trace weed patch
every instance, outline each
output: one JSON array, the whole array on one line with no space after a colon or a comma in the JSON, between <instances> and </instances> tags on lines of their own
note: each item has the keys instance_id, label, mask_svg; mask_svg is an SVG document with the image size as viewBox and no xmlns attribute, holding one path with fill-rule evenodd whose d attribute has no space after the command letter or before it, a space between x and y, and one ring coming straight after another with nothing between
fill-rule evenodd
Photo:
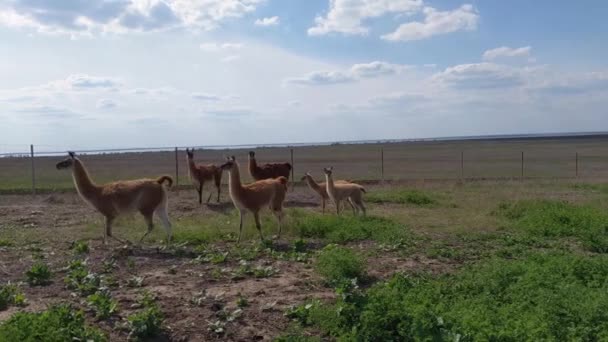
<instances>
[{"instance_id":1,"label":"weed patch","mask_svg":"<svg viewBox=\"0 0 608 342\"><path fill-rule=\"evenodd\" d=\"M553 237L577 237L589 251L601 253L608 253L608 215L601 209L589 206L570 204L566 202L542 200L533 200L510 203L504 203L499 206L498 213L513 223L515 227L536 236Z\"/></svg>"},{"instance_id":2,"label":"weed patch","mask_svg":"<svg viewBox=\"0 0 608 342\"><path fill-rule=\"evenodd\" d=\"M0 341L40 341L42 340L51 342L74 341L85 341L102 342L107 340L100 330L86 326L83 313L74 309L68 305L60 305L52 307L45 311L39 313L19 312L14 314L6 321L0 324Z\"/></svg>"},{"instance_id":3,"label":"weed patch","mask_svg":"<svg viewBox=\"0 0 608 342\"><path fill-rule=\"evenodd\" d=\"M0 285L0 312L6 309L10 306L21 306L25 305L26 301L25 296L21 290L18 286L14 284L9 283L4 285Z\"/></svg>"},{"instance_id":4,"label":"weed patch","mask_svg":"<svg viewBox=\"0 0 608 342\"><path fill-rule=\"evenodd\" d=\"M365 276L365 264L363 259L358 254L347 248L334 245L327 245L320 253L315 264L315 268L320 275L324 277L329 285L336 286L351 282L352 279L360 279Z\"/></svg>"},{"instance_id":5,"label":"weed patch","mask_svg":"<svg viewBox=\"0 0 608 342\"><path fill-rule=\"evenodd\" d=\"M396 189L394 190L379 190L368 193L365 197L365 201L372 203L385 203L408 204L419 206L432 206L438 203L437 199L433 196L421 191L413 190Z\"/></svg>"},{"instance_id":6,"label":"weed patch","mask_svg":"<svg viewBox=\"0 0 608 342\"><path fill-rule=\"evenodd\" d=\"M50 281L52 274L50 270L46 264L42 263L36 263L26 272L27 282L32 286L44 286L50 284Z\"/></svg>"},{"instance_id":7,"label":"weed patch","mask_svg":"<svg viewBox=\"0 0 608 342\"><path fill-rule=\"evenodd\" d=\"M127 318L129 330L129 338L137 340L146 340L157 336L161 333L164 316L161 311L158 305L150 294L146 292L139 301L139 304L143 307L140 311L131 315Z\"/></svg>"}]
</instances>

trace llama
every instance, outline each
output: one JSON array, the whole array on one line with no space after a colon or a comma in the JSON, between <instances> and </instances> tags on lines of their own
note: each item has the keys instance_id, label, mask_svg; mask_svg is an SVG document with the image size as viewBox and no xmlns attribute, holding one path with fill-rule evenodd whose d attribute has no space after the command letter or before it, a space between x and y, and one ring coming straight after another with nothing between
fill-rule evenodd
<instances>
[{"instance_id":1,"label":"llama","mask_svg":"<svg viewBox=\"0 0 608 342\"><path fill-rule=\"evenodd\" d=\"M213 180L217 191L217 202L220 202L221 185L222 175L222 169L213 164L207 165L197 165L194 161L194 149L186 149L188 165L189 167L189 176L198 193L199 204L202 204L202 195L204 182ZM209 203L212 193L210 193L206 203Z\"/></svg>"},{"instance_id":2,"label":"llama","mask_svg":"<svg viewBox=\"0 0 608 342\"><path fill-rule=\"evenodd\" d=\"M278 220L278 237L280 238L282 227L283 212L282 208L285 198L287 190L287 178L282 176L275 179L268 179L257 181L253 183L245 185L241 184L239 166L234 156L228 158L226 163L220 167L224 170L228 170L229 174L229 190L232 201L239 213L240 218L239 233L237 243L240 243L243 226L243 219L247 211L253 213L255 221L256 227L259 232L261 240L264 241L259 216L260 209L268 205Z\"/></svg>"},{"instance_id":3,"label":"llama","mask_svg":"<svg viewBox=\"0 0 608 342\"><path fill-rule=\"evenodd\" d=\"M147 225L147 231L139 241L141 242L153 229L153 218L154 212L160 218L167 235L167 245L171 240L172 236L171 227L167 212L167 191L163 184L167 181L169 188L173 183L172 178L166 175L155 179L142 179L122 181L118 181L102 185L96 185L90 177L88 172L83 163L73 152L69 152L69 157L56 165L57 170L72 168L73 181L80 197L105 217L105 229L102 242L107 243L107 237L112 237L119 242L124 242L112 235L112 222L121 214L133 211L139 211L143 216Z\"/></svg>"},{"instance_id":4,"label":"llama","mask_svg":"<svg viewBox=\"0 0 608 342\"><path fill-rule=\"evenodd\" d=\"M318 194L321 200L322 208L322 212L325 214L326 202L329 198L326 187L326 182L317 183L311 176L310 172L306 172L304 176L301 179L301 181L306 181L309 188ZM342 180L338 180L334 182L337 184L347 184L351 182Z\"/></svg>"},{"instance_id":5,"label":"llama","mask_svg":"<svg viewBox=\"0 0 608 342\"><path fill-rule=\"evenodd\" d=\"M252 178L257 181L267 179L277 178L282 176L289 180L290 172L292 169L292 165L289 163L270 163L262 165L261 166L257 164L254 151L249 151L249 162L248 166L249 172Z\"/></svg>"},{"instance_id":6,"label":"llama","mask_svg":"<svg viewBox=\"0 0 608 342\"><path fill-rule=\"evenodd\" d=\"M328 195L332 200L336 207L337 214L340 215L340 202L346 198L353 208L353 214L357 215L360 209L365 217L366 213L366 209L362 200L362 193L366 192L362 186L354 183L342 184L333 181L333 167L323 169L326 177L326 188Z\"/></svg>"}]
</instances>

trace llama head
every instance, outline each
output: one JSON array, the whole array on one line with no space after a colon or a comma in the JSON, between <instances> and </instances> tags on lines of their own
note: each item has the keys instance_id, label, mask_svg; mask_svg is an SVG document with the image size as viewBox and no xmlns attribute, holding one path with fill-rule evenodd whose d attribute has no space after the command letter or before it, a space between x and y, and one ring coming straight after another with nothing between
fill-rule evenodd
<instances>
[{"instance_id":1,"label":"llama head","mask_svg":"<svg viewBox=\"0 0 608 342\"><path fill-rule=\"evenodd\" d=\"M307 179L308 177L312 177L310 173L310 171L307 171L303 177L302 176L301 181L303 181Z\"/></svg>"},{"instance_id":2,"label":"llama head","mask_svg":"<svg viewBox=\"0 0 608 342\"><path fill-rule=\"evenodd\" d=\"M249 157L251 158L255 158L255 152L253 151L249 151Z\"/></svg>"},{"instance_id":3,"label":"llama head","mask_svg":"<svg viewBox=\"0 0 608 342\"><path fill-rule=\"evenodd\" d=\"M193 148L191 149L186 148L186 151L188 159L193 159L194 155L194 150Z\"/></svg>"},{"instance_id":4,"label":"llama head","mask_svg":"<svg viewBox=\"0 0 608 342\"><path fill-rule=\"evenodd\" d=\"M329 176L331 176L333 171L333 167L328 167L330 168L324 168L324 173Z\"/></svg>"},{"instance_id":5,"label":"llama head","mask_svg":"<svg viewBox=\"0 0 608 342\"><path fill-rule=\"evenodd\" d=\"M69 153L68 151L68 158L64 159L64 160L56 164L56 167L58 170L70 168L73 164L76 157L75 153L70 151Z\"/></svg>"},{"instance_id":6,"label":"llama head","mask_svg":"<svg viewBox=\"0 0 608 342\"><path fill-rule=\"evenodd\" d=\"M232 157L226 157L226 163L223 164L219 167L223 170L227 170L229 171L232 170L237 165L236 161L235 156L230 156Z\"/></svg>"}]
</instances>

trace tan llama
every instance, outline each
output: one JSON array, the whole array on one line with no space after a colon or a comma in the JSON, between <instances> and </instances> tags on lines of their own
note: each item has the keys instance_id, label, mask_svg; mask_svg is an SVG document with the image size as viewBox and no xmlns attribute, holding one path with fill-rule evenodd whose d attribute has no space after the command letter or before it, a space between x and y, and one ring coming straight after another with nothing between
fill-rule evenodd
<instances>
[{"instance_id":1,"label":"tan llama","mask_svg":"<svg viewBox=\"0 0 608 342\"><path fill-rule=\"evenodd\" d=\"M174 181L168 176L162 176L157 179L142 179L122 181L118 181L102 185L96 185L90 177L88 172L81 160L77 158L74 152L69 152L69 157L56 165L56 169L66 169L71 168L75 186L81 198L102 214L105 218L105 228L103 236L104 245L107 241L107 237L111 237L121 242L123 241L112 235L112 222L121 214L138 210L143 216L147 225L147 232L141 237L140 242L153 230L153 216L155 212L162 223L166 232L168 245L172 236L171 225L167 212L167 190L163 185L166 181L170 187Z\"/></svg>"},{"instance_id":2,"label":"tan llama","mask_svg":"<svg viewBox=\"0 0 608 342\"><path fill-rule=\"evenodd\" d=\"M318 194L321 200L322 212L325 213L326 203L329 198L326 187L326 182L317 183L311 175L310 172L306 172L304 176L301 179L301 181L305 181L311 190ZM337 184L347 184L350 182L343 180L338 180L334 182ZM351 203L347 201L349 204ZM354 211L354 206L353 209Z\"/></svg>"},{"instance_id":3,"label":"tan llama","mask_svg":"<svg viewBox=\"0 0 608 342\"><path fill-rule=\"evenodd\" d=\"M354 214L357 215L360 209L364 217L366 214L366 209L362 200L362 194L366 192L364 188L360 185L353 183L344 184L334 183L332 174L333 172L333 167L323 169L326 177L326 189L329 196L335 204L337 214L340 215L340 203L342 200L346 200L352 205Z\"/></svg>"},{"instance_id":4,"label":"tan llama","mask_svg":"<svg viewBox=\"0 0 608 342\"><path fill-rule=\"evenodd\" d=\"M209 181L213 180L217 191L217 202L220 202L221 185L222 175L222 169L217 166L212 164L206 165L197 165L194 161L194 149L186 149L189 174L190 178L198 193L199 204L202 204L202 194L205 181ZM210 193L206 203L209 203L212 193Z\"/></svg>"},{"instance_id":5,"label":"tan llama","mask_svg":"<svg viewBox=\"0 0 608 342\"><path fill-rule=\"evenodd\" d=\"M256 226L259 232L261 240L264 241L260 222L259 213L262 208L269 206L271 210L276 217L278 222L278 237L280 238L282 227L283 212L282 208L285 198L287 190L287 177L279 177L275 179L269 179L257 181L253 183L245 185L241 183L239 167L234 155L226 160L228 161L220 167L229 172L229 192L234 205L239 212L240 219L239 232L237 243L240 242L242 233L244 217L247 211L253 213Z\"/></svg>"}]
</instances>

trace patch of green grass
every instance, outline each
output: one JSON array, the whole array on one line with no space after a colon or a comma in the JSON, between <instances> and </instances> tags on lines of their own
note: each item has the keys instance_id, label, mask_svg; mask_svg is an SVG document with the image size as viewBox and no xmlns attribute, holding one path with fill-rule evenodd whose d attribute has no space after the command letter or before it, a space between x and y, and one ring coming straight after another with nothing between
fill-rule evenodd
<instances>
[{"instance_id":1,"label":"patch of green grass","mask_svg":"<svg viewBox=\"0 0 608 342\"><path fill-rule=\"evenodd\" d=\"M0 285L0 311L2 311L13 305L17 306L21 306L25 305L26 301L24 294L18 286L14 284L9 283L4 285Z\"/></svg>"},{"instance_id":2,"label":"patch of green grass","mask_svg":"<svg viewBox=\"0 0 608 342\"><path fill-rule=\"evenodd\" d=\"M370 240L374 240L380 242L394 242L413 238L411 232L404 226L391 220L384 218L372 216L362 217L346 216L325 215L303 210L290 210L292 223L292 227L302 238L318 238L325 239L332 243L345 243L353 241Z\"/></svg>"},{"instance_id":3,"label":"patch of green grass","mask_svg":"<svg viewBox=\"0 0 608 342\"><path fill-rule=\"evenodd\" d=\"M87 254L89 251L89 246L87 242L81 241L79 241L74 243L71 249L72 250L74 254L79 255Z\"/></svg>"},{"instance_id":4,"label":"patch of green grass","mask_svg":"<svg viewBox=\"0 0 608 342\"><path fill-rule=\"evenodd\" d=\"M379 190L371 192L365 195L365 201L372 203L385 203L408 204L419 206L429 206L436 205L438 202L435 196L429 194L418 190L394 189L388 189L384 190Z\"/></svg>"},{"instance_id":5,"label":"patch of green grass","mask_svg":"<svg viewBox=\"0 0 608 342\"><path fill-rule=\"evenodd\" d=\"M21 341L28 342L41 341L52 342L75 341L85 341L102 342L108 340L101 331L86 325L83 313L65 304L51 307L47 310L39 313L21 312L16 313L7 320L0 324L0 341Z\"/></svg>"},{"instance_id":6,"label":"patch of green grass","mask_svg":"<svg viewBox=\"0 0 608 342\"><path fill-rule=\"evenodd\" d=\"M361 296L345 300L339 297L336 304L310 307L307 320L327 333L341 340L382 341L413 340L458 341L570 341L574 340L595 341L608 339L608 313L605 309L608 304L608 256L589 257L560 253L539 253L522 260L511 261L495 258L467 268L456 274L446 275L436 278L413 278L403 275L397 275L387 282L376 284Z\"/></svg>"},{"instance_id":7,"label":"patch of green grass","mask_svg":"<svg viewBox=\"0 0 608 342\"><path fill-rule=\"evenodd\" d=\"M52 274L50 270L46 264L40 262L33 265L26 273L27 282L32 286L44 286L50 284L50 280L52 276Z\"/></svg>"},{"instance_id":8,"label":"patch of green grass","mask_svg":"<svg viewBox=\"0 0 608 342\"><path fill-rule=\"evenodd\" d=\"M351 249L335 245L327 245L319 254L315 264L315 268L318 273L323 276L327 283L333 286L339 286L342 284L350 282L353 279L361 279L366 275L365 268L365 262L362 257L355 253Z\"/></svg>"},{"instance_id":9,"label":"patch of green grass","mask_svg":"<svg viewBox=\"0 0 608 342\"><path fill-rule=\"evenodd\" d=\"M10 247L14 246L13 242L10 241L6 239L0 239L0 247Z\"/></svg>"},{"instance_id":10,"label":"patch of green grass","mask_svg":"<svg viewBox=\"0 0 608 342\"><path fill-rule=\"evenodd\" d=\"M574 189L582 191L597 192L605 194L608 193L608 184L599 184L581 183L577 183L573 185Z\"/></svg>"},{"instance_id":11,"label":"patch of green grass","mask_svg":"<svg viewBox=\"0 0 608 342\"><path fill-rule=\"evenodd\" d=\"M511 222L515 227L533 235L547 237L577 237L587 249L594 252L603 253L608 253L608 213L601 209L587 205L576 205L565 202L544 200L529 200L510 203L504 203L499 206L498 213Z\"/></svg>"}]
</instances>

